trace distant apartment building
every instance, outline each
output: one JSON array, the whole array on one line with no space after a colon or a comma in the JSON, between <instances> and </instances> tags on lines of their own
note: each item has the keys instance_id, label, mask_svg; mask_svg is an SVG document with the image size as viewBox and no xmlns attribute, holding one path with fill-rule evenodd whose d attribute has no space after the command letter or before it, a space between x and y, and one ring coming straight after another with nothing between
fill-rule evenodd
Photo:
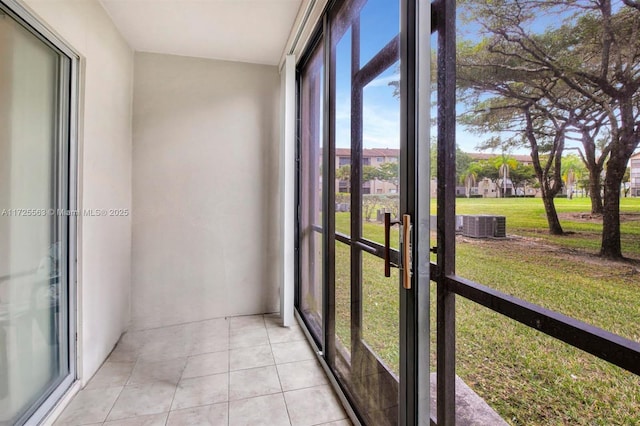
<instances>
[{"instance_id":1,"label":"distant apartment building","mask_svg":"<svg viewBox=\"0 0 640 426\"><path fill-rule=\"evenodd\" d=\"M521 195L534 196L538 193L533 187L515 188L509 177L503 184L501 179L497 182L486 179L479 179L474 186L470 188L470 195L481 195L486 198L493 198L502 196L503 191L506 196ZM386 163L398 163L399 149L363 149L362 154L362 165L378 167ZM363 182L362 187L362 194L392 194L397 192L397 185L393 182L376 179ZM351 166L352 161L350 148L337 148L335 163L336 170L344 166ZM351 184L350 180L335 178L336 191L344 193L351 192ZM473 161L480 161L491 160L499 156L499 154L483 153L467 153ZM532 158L528 155L509 155L509 157L524 165L532 165ZM458 183L455 194L462 196L466 195L466 187ZM435 180L432 184L432 196L435 196Z\"/></svg>"},{"instance_id":2,"label":"distant apartment building","mask_svg":"<svg viewBox=\"0 0 640 426\"><path fill-rule=\"evenodd\" d=\"M630 196L640 196L640 152L639 152L631 156L629 164L630 170Z\"/></svg>"},{"instance_id":3,"label":"distant apartment building","mask_svg":"<svg viewBox=\"0 0 640 426\"><path fill-rule=\"evenodd\" d=\"M362 149L362 166L368 166L379 167L383 164L388 163L398 163L399 149ZM362 194L390 194L397 193L397 178L394 182L385 180L373 179L362 183ZM351 149L347 148L336 148L336 161L335 159L336 170L344 166L351 166L352 162L351 153ZM336 179L336 191L341 192L351 192L351 182L347 180Z\"/></svg>"}]
</instances>

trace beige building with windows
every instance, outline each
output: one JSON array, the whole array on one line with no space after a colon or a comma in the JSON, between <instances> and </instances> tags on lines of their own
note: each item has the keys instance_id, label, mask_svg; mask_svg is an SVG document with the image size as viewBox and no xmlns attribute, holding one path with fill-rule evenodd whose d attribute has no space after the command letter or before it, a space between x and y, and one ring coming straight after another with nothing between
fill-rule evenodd
<instances>
[{"instance_id":1,"label":"beige building with windows","mask_svg":"<svg viewBox=\"0 0 640 426\"><path fill-rule=\"evenodd\" d=\"M368 166L379 167L386 163L398 164L399 149L362 149L362 160L363 166ZM399 171L396 167L396 172L395 177L388 180L383 180L377 178L363 182L362 190L362 194L394 194L398 192L397 184ZM336 156L335 165L337 170L341 167L351 165L351 149L347 148L336 148ZM350 181L336 178L336 191L341 192L350 192Z\"/></svg>"}]
</instances>

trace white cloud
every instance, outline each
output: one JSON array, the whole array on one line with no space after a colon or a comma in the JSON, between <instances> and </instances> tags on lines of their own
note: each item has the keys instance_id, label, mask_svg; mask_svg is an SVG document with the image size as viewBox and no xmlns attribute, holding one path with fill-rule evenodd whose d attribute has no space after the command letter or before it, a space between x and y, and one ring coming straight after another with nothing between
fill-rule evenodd
<instances>
[{"instance_id":1,"label":"white cloud","mask_svg":"<svg viewBox=\"0 0 640 426\"><path fill-rule=\"evenodd\" d=\"M399 104L396 99L392 99L387 103L381 103L365 102L363 113L363 142L364 148L399 148L400 130L400 117ZM336 146L339 148L346 148L350 147L351 135L351 108L348 96L340 96L336 101Z\"/></svg>"},{"instance_id":2,"label":"white cloud","mask_svg":"<svg viewBox=\"0 0 640 426\"><path fill-rule=\"evenodd\" d=\"M364 148L400 148L400 118L399 103L396 102L389 105L375 104L365 104L363 116L363 142Z\"/></svg>"},{"instance_id":3,"label":"white cloud","mask_svg":"<svg viewBox=\"0 0 640 426\"><path fill-rule=\"evenodd\" d=\"M379 77L370 82L367 86L368 87L377 87L388 86L390 82L397 81L401 80L400 79L400 74L392 74L394 75L389 75L381 77Z\"/></svg>"}]
</instances>

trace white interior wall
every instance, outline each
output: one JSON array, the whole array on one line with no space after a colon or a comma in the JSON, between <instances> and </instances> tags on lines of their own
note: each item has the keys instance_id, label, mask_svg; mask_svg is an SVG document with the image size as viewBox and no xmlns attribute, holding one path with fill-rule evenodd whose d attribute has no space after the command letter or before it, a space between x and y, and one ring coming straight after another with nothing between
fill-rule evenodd
<instances>
[{"instance_id":1,"label":"white interior wall","mask_svg":"<svg viewBox=\"0 0 640 426\"><path fill-rule=\"evenodd\" d=\"M82 56L81 93L79 141L79 209L131 209L131 132L133 52L118 32L100 4L94 0L25 0L26 4L55 32ZM84 384L93 375L112 349L130 321L131 255L131 217L85 217L78 217L78 289L80 302L79 325L79 337L80 347L79 372Z\"/></svg>"},{"instance_id":2,"label":"white interior wall","mask_svg":"<svg viewBox=\"0 0 640 426\"><path fill-rule=\"evenodd\" d=\"M281 198L282 204L281 208L282 216L280 223L281 246L282 254L281 258L280 295L280 313L283 325L288 327L294 324L295 258L295 247L296 199L295 195L296 185L296 85L295 77L296 69L294 55L287 55L285 63L281 70L281 115L280 124L281 128L280 135L281 140L280 149L280 175L279 186L283 194Z\"/></svg>"},{"instance_id":3,"label":"white interior wall","mask_svg":"<svg viewBox=\"0 0 640 426\"><path fill-rule=\"evenodd\" d=\"M280 275L280 238L278 234L280 218L279 159L279 78L278 67L136 52L133 121L133 327L146 328L232 315L272 312L278 309L278 279Z\"/></svg>"}]
</instances>

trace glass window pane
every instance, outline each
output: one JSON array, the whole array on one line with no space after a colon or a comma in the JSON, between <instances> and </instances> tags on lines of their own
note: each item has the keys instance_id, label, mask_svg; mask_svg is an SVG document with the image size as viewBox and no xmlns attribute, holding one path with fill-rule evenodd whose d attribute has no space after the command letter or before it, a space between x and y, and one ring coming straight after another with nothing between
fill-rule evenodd
<instances>
[{"instance_id":1,"label":"glass window pane","mask_svg":"<svg viewBox=\"0 0 640 426\"><path fill-rule=\"evenodd\" d=\"M349 364L350 360L350 355L345 355L351 352L351 291L350 279L351 277L350 246L336 240L335 245L335 295L336 299L335 308L336 348L337 356L342 358L342 361Z\"/></svg>"},{"instance_id":2,"label":"glass window pane","mask_svg":"<svg viewBox=\"0 0 640 426\"><path fill-rule=\"evenodd\" d=\"M364 66L370 60L399 33L400 17L400 9L397 1L381 0L368 0L363 6L359 16L360 24L360 67Z\"/></svg>"},{"instance_id":3,"label":"glass window pane","mask_svg":"<svg viewBox=\"0 0 640 426\"><path fill-rule=\"evenodd\" d=\"M323 130L322 122L323 100L323 51L321 42L302 72L301 77L300 106L301 110L300 181L300 291L300 308L313 334L320 340L322 327L322 294L323 272L322 237L323 233L322 210Z\"/></svg>"},{"instance_id":4,"label":"glass window pane","mask_svg":"<svg viewBox=\"0 0 640 426\"><path fill-rule=\"evenodd\" d=\"M399 61L385 70L363 88L363 106L362 163L361 176L363 221L361 222L363 238L384 244L384 230L382 225L385 212L391 213L392 220L399 220L399 179L400 171L397 159L400 151L400 109L398 88L400 79L399 70ZM398 246L397 231L398 227L394 227L392 240L394 249Z\"/></svg>"},{"instance_id":5,"label":"glass window pane","mask_svg":"<svg viewBox=\"0 0 640 426\"><path fill-rule=\"evenodd\" d=\"M391 268L391 278L384 277L384 260L378 257L367 253L362 253L362 295L363 305L362 336L364 341L376 354L383 363L394 373L395 377L399 377L399 327L400 323L399 312L399 299L398 295L399 269Z\"/></svg>"},{"instance_id":6,"label":"glass window pane","mask_svg":"<svg viewBox=\"0 0 640 426\"><path fill-rule=\"evenodd\" d=\"M606 160L608 150L613 149L613 158L629 157L621 145L616 145L616 129L624 120L615 100L606 94L593 102L575 87L581 87L585 73L601 74L603 60L613 68L638 67L639 61L625 55L627 42L612 42L612 57L603 59L603 34L587 23L611 19L610 35L627 40L631 31L621 22L638 22L640 12L619 2L612 2L611 18L604 5L586 9L577 4L535 1L524 4L519 14L503 4L472 1L458 8L458 86L463 89L458 103L456 212L459 235L456 241L456 274L615 333L637 342L640 338L640 299L633 264L640 261L640 222L637 218L640 200L624 196L626 177L613 186L621 193L606 202L606 177L618 173L622 177L633 159L614 170L614 162ZM598 256L612 232L607 232L607 223L619 221L619 242L623 255L632 262L619 262ZM640 90L623 76L610 71L606 77L613 87L634 87L635 97L640 97ZM548 63L531 54L527 47L546 39L539 47L544 57L554 58ZM563 78L546 71L551 66L563 67L569 73ZM518 106L519 100L530 93L534 101ZM603 215L603 206L613 213ZM594 60L585 61L585 54Z\"/></svg>"},{"instance_id":7,"label":"glass window pane","mask_svg":"<svg viewBox=\"0 0 640 426\"><path fill-rule=\"evenodd\" d=\"M617 74L614 69L638 69L636 37L631 37L638 27L639 11L621 1L597 3L543 2L459 2L457 15L456 178L445 183L456 193L455 274L636 341L640 341L637 264L640 259L638 201L628 196L633 182L633 153L639 145L620 145L619 124L625 121L619 98L603 92L603 86L628 89L627 96L638 98L637 73ZM506 419L511 423L637 424L637 377L574 348L458 297L456 304L456 373ZM619 221L621 257L605 244L619 234L606 225ZM592 75L603 76L597 84L586 83ZM605 189L614 177L621 178Z\"/></svg>"},{"instance_id":8,"label":"glass window pane","mask_svg":"<svg viewBox=\"0 0 640 426\"><path fill-rule=\"evenodd\" d=\"M335 48L335 114L333 118L335 125L336 177L336 189L335 200L336 204L335 221L336 232L346 235L351 235L350 225L351 195L351 166L351 93L350 89L351 81L351 29L349 26Z\"/></svg>"}]
</instances>

